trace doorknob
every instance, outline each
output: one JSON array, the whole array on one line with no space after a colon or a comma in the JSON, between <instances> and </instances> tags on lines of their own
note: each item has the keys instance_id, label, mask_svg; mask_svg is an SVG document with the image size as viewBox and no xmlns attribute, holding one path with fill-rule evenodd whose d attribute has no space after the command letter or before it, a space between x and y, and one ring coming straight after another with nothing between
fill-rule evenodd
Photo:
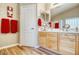
<instances>
[{"instance_id":1,"label":"doorknob","mask_svg":"<svg viewBox=\"0 0 79 59\"><path fill-rule=\"evenodd\" d=\"M33 30L35 28L30 28Z\"/></svg>"}]
</instances>

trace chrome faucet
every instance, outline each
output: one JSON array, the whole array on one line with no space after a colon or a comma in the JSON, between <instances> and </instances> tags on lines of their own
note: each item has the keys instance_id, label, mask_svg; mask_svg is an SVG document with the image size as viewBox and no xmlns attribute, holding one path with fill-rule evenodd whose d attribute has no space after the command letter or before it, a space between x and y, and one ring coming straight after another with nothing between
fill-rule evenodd
<instances>
[{"instance_id":1,"label":"chrome faucet","mask_svg":"<svg viewBox=\"0 0 79 59\"><path fill-rule=\"evenodd\" d=\"M70 25L69 24L65 24L63 27L64 31L65 29L67 32L70 27Z\"/></svg>"}]
</instances>

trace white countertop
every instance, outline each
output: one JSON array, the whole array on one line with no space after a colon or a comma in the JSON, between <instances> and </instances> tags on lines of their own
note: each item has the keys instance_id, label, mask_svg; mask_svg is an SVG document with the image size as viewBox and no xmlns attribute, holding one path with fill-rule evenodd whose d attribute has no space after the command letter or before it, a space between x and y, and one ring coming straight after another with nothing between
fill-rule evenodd
<instances>
[{"instance_id":1,"label":"white countertop","mask_svg":"<svg viewBox=\"0 0 79 59\"><path fill-rule=\"evenodd\" d=\"M39 32L55 32L66 33L71 33L75 34L79 33L79 32L73 31L65 31L58 29L53 29L51 30L47 30L43 31L39 30Z\"/></svg>"}]
</instances>

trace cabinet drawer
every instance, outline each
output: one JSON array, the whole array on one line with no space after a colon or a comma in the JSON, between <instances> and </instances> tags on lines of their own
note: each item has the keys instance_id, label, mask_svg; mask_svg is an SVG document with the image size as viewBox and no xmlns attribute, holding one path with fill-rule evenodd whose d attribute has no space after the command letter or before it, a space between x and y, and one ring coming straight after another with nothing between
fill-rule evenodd
<instances>
[{"instance_id":1,"label":"cabinet drawer","mask_svg":"<svg viewBox=\"0 0 79 59\"><path fill-rule=\"evenodd\" d=\"M57 41L57 37L48 37L47 40L56 41Z\"/></svg>"},{"instance_id":2,"label":"cabinet drawer","mask_svg":"<svg viewBox=\"0 0 79 59\"><path fill-rule=\"evenodd\" d=\"M64 37L60 39L64 41L75 42L75 39L74 38L70 38Z\"/></svg>"},{"instance_id":3,"label":"cabinet drawer","mask_svg":"<svg viewBox=\"0 0 79 59\"><path fill-rule=\"evenodd\" d=\"M64 36L61 38L68 39L75 39L75 36Z\"/></svg>"},{"instance_id":4,"label":"cabinet drawer","mask_svg":"<svg viewBox=\"0 0 79 59\"><path fill-rule=\"evenodd\" d=\"M39 36L42 37L46 37L47 35L47 33L45 32L39 32Z\"/></svg>"},{"instance_id":5,"label":"cabinet drawer","mask_svg":"<svg viewBox=\"0 0 79 59\"><path fill-rule=\"evenodd\" d=\"M71 34L64 34L60 36L67 39L75 39L75 35Z\"/></svg>"},{"instance_id":6,"label":"cabinet drawer","mask_svg":"<svg viewBox=\"0 0 79 59\"><path fill-rule=\"evenodd\" d=\"M57 35L57 33L53 32L48 32L47 35L49 37L56 37Z\"/></svg>"}]
</instances>

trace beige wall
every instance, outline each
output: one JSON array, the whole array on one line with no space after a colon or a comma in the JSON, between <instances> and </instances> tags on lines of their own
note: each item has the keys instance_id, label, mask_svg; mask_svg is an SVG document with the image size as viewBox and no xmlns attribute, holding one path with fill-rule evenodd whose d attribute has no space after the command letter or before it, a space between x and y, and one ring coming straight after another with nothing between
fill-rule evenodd
<instances>
[{"instance_id":1,"label":"beige wall","mask_svg":"<svg viewBox=\"0 0 79 59\"><path fill-rule=\"evenodd\" d=\"M12 19L20 20L19 19L19 9L17 8L19 8L18 4L8 3L10 4L6 3L8 4L4 3L0 3L0 19L2 18L7 18L7 6L12 6L13 8L13 18ZM0 31L0 47L3 46L10 45L11 44L18 43L18 33L12 33L2 34ZM0 24L1 24L1 20L0 20ZM10 20L11 20L11 19L10 18ZM1 28L1 25L0 26ZM0 30L1 32L1 29Z\"/></svg>"},{"instance_id":2,"label":"beige wall","mask_svg":"<svg viewBox=\"0 0 79 59\"><path fill-rule=\"evenodd\" d=\"M69 10L59 14L55 16L52 16L52 20L59 20L72 17L79 17L79 6L76 7Z\"/></svg>"}]
</instances>

